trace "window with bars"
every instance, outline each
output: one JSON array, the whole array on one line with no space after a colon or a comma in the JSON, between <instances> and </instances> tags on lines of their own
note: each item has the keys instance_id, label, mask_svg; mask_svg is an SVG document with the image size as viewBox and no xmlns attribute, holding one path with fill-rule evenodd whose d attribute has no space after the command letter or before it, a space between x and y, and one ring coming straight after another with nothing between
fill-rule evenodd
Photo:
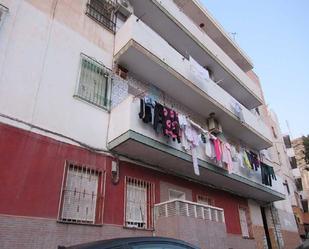
<instances>
[{"instance_id":1,"label":"window with bars","mask_svg":"<svg viewBox=\"0 0 309 249\"><path fill-rule=\"evenodd\" d=\"M206 205L215 206L215 204L214 199L208 196L201 195L197 195L197 203L198 203Z\"/></svg>"},{"instance_id":2,"label":"window with bars","mask_svg":"<svg viewBox=\"0 0 309 249\"><path fill-rule=\"evenodd\" d=\"M239 213L240 223L242 235L245 238L249 238L250 236L250 229L249 225L250 225L248 221L249 221L248 215L249 216L247 208L241 207L239 207Z\"/></svg>"},{"instance_id":3,"label":"window with bars","mask_svg":"<svg viewBox=\"0 0 309 249\"><path fill-rule=\"evenodd\" d=\"M115 17L115 10L116 8L115 1L109 0L88 0L86 14L101 25L105 27L113 32L115 32L116 28Z\"/></svg>"},{"instance_id":4,"label":"window with bars","mask_svg":"<svg viewBox=\"0 0 309 249\"><path fill-rule=\"evenodd\" d=\"M98 223L102 223L102 219L103 191L103 173L99 171L72 163L67 162L66 166L64 184L62 190L62 202L59 220L67 222L93 224Z\"/></svg>"},{"instance_id":5,"label":"window with bars","mask_svg":"<svg viewBox=\"0 0 309 249\"><path fill-rule=\"evenodd\" d=\"M76 96L90 103L102 108L108 109L110 105L109 95L110 89L110 79L108 73L101 64L92 59L87 56L82 54L81 57L80 73L78 87L77 91L75 96Z\"/></svg>"},{"instance_id":6,"label":"window with bars","mask_svg":"<svg viewBox=\"0 0 309 249\"><path fill-rule=\"evenodd\" d=\"M125 226L128 227L142 229L153 229L153 215L154 193L154 184L149 182L134 178L130 177L126 177L125 180L126 181L125 186Z\"/></svg>"}]
</instances>

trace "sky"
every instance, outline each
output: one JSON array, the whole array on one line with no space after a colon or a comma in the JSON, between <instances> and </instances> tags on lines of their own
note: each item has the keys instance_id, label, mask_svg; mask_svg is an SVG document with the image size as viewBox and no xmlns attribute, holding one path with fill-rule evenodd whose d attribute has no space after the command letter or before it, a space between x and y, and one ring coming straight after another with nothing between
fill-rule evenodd
<instances>
[{"instance_id":1,"label":"sky","mask_svg":"<svg viewBox=\"0 0 309 249\"><path fill-rule=\"evenodd\" d=\"M221 24L228 33L236 32L235 39L239 45L251 59L254 65L254 70L259 76L262 86L267 106L277 114L282 132L288 133L289 131L286 121L288 122L290 129L292 138L296 138L300 136L309 134L309 13L309 0L304 0L201 0L214 18Z\"/></svg>"}]
</instances>

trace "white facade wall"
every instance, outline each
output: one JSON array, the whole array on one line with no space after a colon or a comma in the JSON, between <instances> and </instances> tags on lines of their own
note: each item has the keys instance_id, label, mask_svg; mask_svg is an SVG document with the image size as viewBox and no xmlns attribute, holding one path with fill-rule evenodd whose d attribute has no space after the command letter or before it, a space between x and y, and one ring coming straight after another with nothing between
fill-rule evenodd
<instances>
[{"instance_id":1,"label":"white facade wall","mask_svg":"<svg viewBox=\"0 0 309 249\"><path fill-rule=\"evenodd\" d=\"M59 5L53 6L54 1L44 2L45 9L40 9L40 1L16 1L3 1L5 5L9 8L9 12L0 31L0 113L4 114L61 134L68 136L97 148L106 148L106 139L109 113L104 110L77 99L73 98L78 81L80 54L83 53L97 59L110 69L112 67L114 35L96 23L84 14L86 4L86 0L75 2L74 6L59 1ZM55 13L51 12L55 7ZM71 25L71 22L78 22ZM0 121L7 122L5 119Z\"/></svg>"}]
</instances>

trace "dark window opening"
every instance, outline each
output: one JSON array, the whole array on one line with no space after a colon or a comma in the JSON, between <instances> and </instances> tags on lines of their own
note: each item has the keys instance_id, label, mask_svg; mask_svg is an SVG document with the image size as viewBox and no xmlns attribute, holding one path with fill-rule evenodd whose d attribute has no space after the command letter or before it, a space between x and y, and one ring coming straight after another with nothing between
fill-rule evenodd
<instances>
[{"instance_id":1,"label":"dark window opening","mask_svg":"<svg viewBox=\"0 0 309 249\"><path fill-rule=\"evenodd\" d=\"M283 137L286 148L292 148L291 139L290 141L290 137L291 136L287 135Z\"/></svg>"},{"instance_id":2,"label":"dark window opening","mask_svg":"<svg viewBox=\"0 0 309 249\"><path fill-rule=\"evenodd\" d=\"M286 188L288 194L290 194L290 191L289 186L287 180L285 180L285 182L283 184Z\"/></svg>"},{"instance_id":3,"label":"dark window opening","mask_svg":"<svg viewBox=\"0 0 309 249\"><path fill-rule=\"evenodd\" d=\"M302 191L303 189L302 183L302 179L300 178L296 179L295 178L295 182L297 190L298 191Z\"/></svg>"},{"instance_id":4,"label":"dark window opening","mask_svg":"<svg viewBox=\"0 0 309 249\"><path fill-rule=\"evenodd\" d=\"M307 213L308 213L308 200L304 199L301 200L301 201L303 209L304 212Z\"/></svg>"},{"instance_id":5,"label":"dark window opening","mask_svg":"<svg viewBox=\"0 0 309 249\"><path fill-rule=\"evenodd\" d=\"M274 138L277 138L277 135L274 127L270 127L272 128L272 131Z\"/></svg>"},{"instance_id":6,"label":"dark window opening","mask_svg":"<svg viewBox=\"0 0 309 249\"><path fill-rule=\"evenodd\" d=\"M295 157L291 157L289 158L291 167L293 169L297 168L297 162Z\"/></svg>"}]
</instances>

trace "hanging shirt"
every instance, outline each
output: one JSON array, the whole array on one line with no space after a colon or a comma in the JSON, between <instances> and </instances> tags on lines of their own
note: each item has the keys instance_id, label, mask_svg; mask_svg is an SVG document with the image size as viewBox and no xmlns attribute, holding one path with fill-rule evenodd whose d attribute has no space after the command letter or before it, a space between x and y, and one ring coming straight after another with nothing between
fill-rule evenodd
<instances>
[{"instance_id":1,"label":"hanging shirt","mask_svg":"<svg viewBox=\"0 0 309 249\"><path fill-rule=\"evenodd\" d=\"M258 158L257 154L251 151L247 154L251 165L254 170L257 171L260 166L260 162Z\"/></svg>"},{"instance_id":2,"label":"hanging shirt","mask_svg":"<svg viewBox=\"0 0 309 249\"><path fill-rule=\"evenodd\" d=\"M243 162L245 166L249 169L252 169L252 167L248 158L246 151L244 151L243 154Z\"/></svg>"},{"instance_id":3,"label":"hanging shirt","mask_svg":"<svg viewBox=\"0 0 309 249\"><path fill-rule=\"evenodd\" d=\"M232 173L232 169L233 165L231 153L231 147L229 143L225 142L223 143L222 144L222 162L224 162L226 164L228 172L231 173Z\"/></svg>"},{"instance_id":4,"label":"hanging shirt","mask_svg":"<svg viewBox=\"0 0 309 249\"><path fill-rule=\"evenodd\" d=\"M145 99L140 99L140 107L139 118L143 120L144 123L152 123L152 109L153 107L151 103L145 101Z\"/></svg>"},{"instance_id":5,"label":"hanging shirt","mask_svg":"<svg viewBox=\"0 0 309 249\"><path fill-rule=\"evenodd\" d=\"M155 104L154 111L154 116L153 127L154 129L157 133L162 132L163 132L163 107L160 103L156 102Z\"/></svg>"},{"instance_id":6,"label":"hanging shirt","mask_svg":"<svg viewBox=\"0 0 309 249\"><path fill-rule=\"evenodd\" d=\"M179 124L178 117L177 113L173 110L169 108L165 107L163 107L163 134L170 137L175 141L177 138L178 143L180 143L180 136L181 136L180 132L180 128Z\"/></svg>"},{"instance_id":7,"label":"hanging shirt","mask_svg":"<svg viewBox=\"0 0 309 249\"><path fill-rule=\"evenodd\" d=\"M197 131L194 127L192 127L190 123L184 115L180 114L179 114L178 118L181 131L181 139L182 147L187 151L191 151L194 172L196 175L200 175L199 170L197 154L197 145L198 147L200 141L200 137Z\"/></svg>"},{"instance_id":8,"label":"hanging shirt","mask_svg":"<svg viewBox=\"0 0 309 249\"><path fill-rule=\"evenodd\" d=\"M222 152L221 149L221 141L217 138L215 139L213 139L215 152L217 161L221 161Z\"/></svg>"},{"instance_id":9,"label":"hanging shirt","mask_svg":"<svg viewBox=\"0 0 309 249\"><path fill-rule=\"evenodd\" d=\"M206 144L205 142L205 152L206 156L212 159L215 157L214 149L211 148L214 147L214 146L210 138L210 134L208 133L207 133L205 135Z\"/></svg>"}]
</instances>

